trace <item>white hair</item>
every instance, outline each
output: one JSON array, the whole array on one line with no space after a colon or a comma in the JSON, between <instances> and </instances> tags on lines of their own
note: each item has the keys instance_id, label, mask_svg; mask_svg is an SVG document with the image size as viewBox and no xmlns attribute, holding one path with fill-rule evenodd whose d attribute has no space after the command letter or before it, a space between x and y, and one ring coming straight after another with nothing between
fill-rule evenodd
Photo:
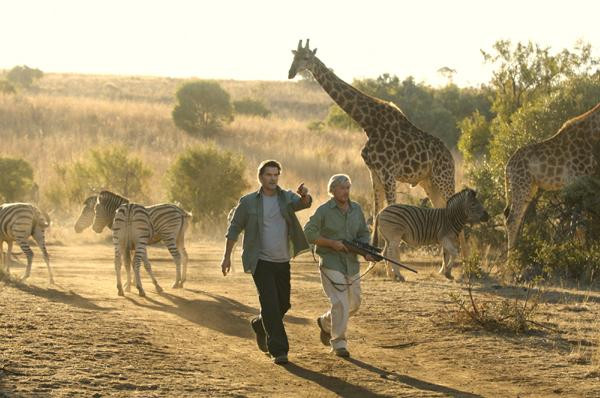
<instances>
[{"instance_id":1,"label":"white hair","mask_svg":"<svg viewBox=\"0 0 600 398\"><path fill-rule=\"evenodd\" d=\"M351 184L351 180L349 176L345 174L337 174L332 176L329 180L327 188L329 195L329 196L333 196L333 190L338 186L342 184L347 183Z\"/></svg>"}]
</instances>

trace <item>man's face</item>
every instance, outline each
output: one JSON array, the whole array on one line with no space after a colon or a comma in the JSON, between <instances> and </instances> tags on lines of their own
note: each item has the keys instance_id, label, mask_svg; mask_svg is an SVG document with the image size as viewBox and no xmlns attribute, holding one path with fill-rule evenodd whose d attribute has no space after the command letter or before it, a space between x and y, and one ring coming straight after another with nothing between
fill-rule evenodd
<instances>
[{"instance_id":1,"label":"man's face","mask_svg":"<svg viewBox=\"0 0 600 398\"><path fill-rule=\"evenodd\" d=\"M333 196L335 200L341 203L346 203L349 199L350 190L351 186L350 182L345 182L336 186L333 190Z\"/></svg>"},{"instance_id":2,"label":"man's face","mask_svg":"<svg viewBox=\"0 0 600 398\"><path fill-rule=\"evenodd\" d=\"M266 167L263 172L259 177L260 182L263 188L271 190L275 190L277 186L278 182L279 174L279 169L276 167Z\"/></svg>"}]
</instances>

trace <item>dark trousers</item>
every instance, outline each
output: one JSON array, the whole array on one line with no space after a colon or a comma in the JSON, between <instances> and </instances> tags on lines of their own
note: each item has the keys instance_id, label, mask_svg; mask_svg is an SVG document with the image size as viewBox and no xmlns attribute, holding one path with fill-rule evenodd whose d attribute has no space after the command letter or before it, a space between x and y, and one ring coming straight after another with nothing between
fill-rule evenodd
<instances>
[{"instance_id":1,"label":"dark trousers","mask_svg":"<svg viewBox=\"0 0 600 398\"><path fill-rule=\"evenodd\" d=\"M283 320L285 313L291 308L290 299L290 262L280 263L269 262L264 260L259 260L255 271L253 277L259 296L259 300L261 307L261 312L259 316L253 320L254 327L263 327L267 337L267 345L270 354L274 356L288 354L289 346Z\"/></svg>"}]
</instances>

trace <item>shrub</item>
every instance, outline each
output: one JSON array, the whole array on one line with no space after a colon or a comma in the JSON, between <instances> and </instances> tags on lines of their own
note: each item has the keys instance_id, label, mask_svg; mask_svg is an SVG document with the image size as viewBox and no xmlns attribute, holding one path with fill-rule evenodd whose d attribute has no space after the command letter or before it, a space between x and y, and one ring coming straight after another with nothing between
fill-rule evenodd
<instances>
[{"instance_id":1,"label":"shrub","mask_svg":"<svg viewBox=\"0 0 600 398\"><path fill-rule=\"evenodd\" d=\"M233 120L233 108L231 104L229 95L217 82L201 81L197 81L184 84L177 90L176 95L177 103L172 112L172 117L176 126L190 134L195 135L203 135L208 136L217 132L222 128L222 124Z\"/></svg>"},{"instance_id":2,"label":"shrub","mask_svg":"<svg viewBox=\"0 0 600 398\"><path fill-rule=\"evenodd\" d=\"M194 212L194 222L205 220L211 222L225 217L227 213L237 202L240 196L249 186L244 176L245 165L241 157L230 152L221 150L210 144L189 149L179 156L168 172L167 181L169 196L170 200L181 203L183 207Z\"/></svg>"},{"instance_id":3,"label":"shrub","mask_svg":"<svg viewBox=\"0 0 600 398\"><path fill-rule=\"evenodd\" d=\"M16 90L13 84L6 80L0 80L0 94L15 94Z\"/></svg>"},{"instance_id":4,"label":"shrub","mask_svg":"<svg viewBox=\"0 0 600 398\"><path fill-rule=\"evenodd\" d=\"M23 87L30 87L34 81L39 79L43 76L43 72L41 70L23 65L24 66L15 66L8 72L6 77L9 82L19 85Z\"/></svg>"},{"instance_id":5,"label":"shrub","mask_svg":"<svg viewBox=\"0 0 600 398\"><path fill-rule=\"evenodd\" d=\"M262 101L246 98L238 101L234 101L233 105L235 113L263 117L267 117L272 113L265 105Z\"/></svg>"},{"instance_id":6,"label":"shrub","mask_svg":"<svg viewBox=\"0 0 600 398\"><path fill-rule=\"evenodd\" d=\"M52 205L61 207L74 203L82 203L85 198L90 195L91 189L108 189L135 200L148 200L144 193L152 173L139 158L130 156L125 147L114 147L101 150L91 150L86 158L69 165L56 165L55 170L59 176L58 180L46 193L46 198Z\"/></svg>"},{"instance_id":7,"label":"shrub","mask_svg":"<svg viewBox=\"0 0 600 398\"><path fill-rule=\"evenodd\" d=\"M0 202L12 202L27 201L34 185L33 176L33 170L30 164L26 161L22 159L0 157Z\"/></svg>"}]
</instances>

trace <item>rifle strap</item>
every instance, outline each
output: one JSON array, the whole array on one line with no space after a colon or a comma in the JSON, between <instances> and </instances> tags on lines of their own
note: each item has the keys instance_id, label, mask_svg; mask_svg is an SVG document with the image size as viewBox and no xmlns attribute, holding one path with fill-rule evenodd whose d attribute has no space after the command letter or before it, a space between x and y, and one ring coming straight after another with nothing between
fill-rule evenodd
<instances>
[{"instance_id":1,"label":"rifle strap","mask_svg":"<svg viewBox=\"0 0 600 398\"><path fill-rule=\"evenodd\" d=\"M327 278L334 288L340 292L346 291L350 286L361 279L366 275L375 267L376 263L377 262L372 262L369 266L367 270L358 277L354 279L349 283L343 283L335 282L327 275L325 271L321 270L321 274L325 276ZM339 286L344 286L344 288L340 288ZM320 268L325 268L321 266L320 266Z\"/></svg>"}]
</instances>

